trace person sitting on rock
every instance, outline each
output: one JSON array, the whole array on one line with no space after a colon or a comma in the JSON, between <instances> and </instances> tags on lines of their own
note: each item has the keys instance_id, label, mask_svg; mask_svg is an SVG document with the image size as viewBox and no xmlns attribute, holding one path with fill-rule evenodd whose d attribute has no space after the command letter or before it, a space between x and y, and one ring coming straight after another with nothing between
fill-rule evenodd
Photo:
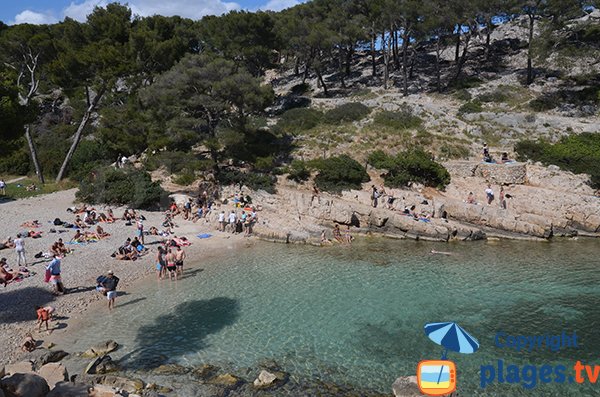
<instances>
[{"instance_id":1,"label":"person sitting on rock","mask_svg":"<svg viewBox=\"0 0 600 397\"><path fill-rule=\"evenodd\" d=\"M343 240L342 235L338 224L337 223L334 227L333 232L333 236L336 241L342 243L344 242L344 238Z\"/></svg>"},{"instance_id":2,"label":"person sitting on rock","mask_svg":"<svg viewBox=\"0 0 600 397\"><path fill-rule=\"evenodd\" d=\"M466 203L471 204L477 204L476 199L475 201L475 197L473 193L474 192L469 192L468 197L467 195Z\"/></svg>"},{"instance_id":3,"label":"person sitting on rock","mask_svg":"<svg viewBox=\"0 0 600 397\"><path fill-rule=\"evenodd\" d=\"M36 341L32 336L30 333L27 333L25 338L21 346L21 350L23 351L30 352L34 351L36 348Z\"/></svg>"}]
</instances>

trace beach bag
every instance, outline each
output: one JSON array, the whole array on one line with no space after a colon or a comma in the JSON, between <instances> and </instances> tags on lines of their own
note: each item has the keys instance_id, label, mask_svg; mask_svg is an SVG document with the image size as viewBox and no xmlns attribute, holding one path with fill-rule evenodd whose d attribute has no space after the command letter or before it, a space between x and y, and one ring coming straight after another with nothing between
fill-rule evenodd
<instances>
[{"instance_id":1,"label":"beach bag","mask_svg":"<svg viewBox=\"0 0 600 397\"><path fill-rule=\"evenodd\" d=\"M54 219L53 223L55 226L59 226L63 225L63 221L60 220L60 218L55 218L55 221Z\"/></svg>"},{"instance_id":2,"label":"beach bag","mask_svg":"<svg viewBox=\"0 0 600 397\"><path fill-rule=\"evenodd\" d=\"M48 283L51 277L51 271L50 269L46 269L44 280L44 282Z\"/></svg>"}]
</instances>

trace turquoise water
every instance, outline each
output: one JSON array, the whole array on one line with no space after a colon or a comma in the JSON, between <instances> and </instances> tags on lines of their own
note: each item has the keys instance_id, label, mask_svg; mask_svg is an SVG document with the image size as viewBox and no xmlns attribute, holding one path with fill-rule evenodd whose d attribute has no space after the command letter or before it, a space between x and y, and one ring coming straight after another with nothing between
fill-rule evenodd
<instances>
[{"instance_id":1,"label":"turquoise water","mask_svg":"<svg viewBox=\"0 0 600 397\"><path fill-rule=\"evenodd\" d=\"M499 358L504 364L565 365L567 377L573 374L572 366L578 358L588 364L600 363L600 271L599 242L590 240L543 243L497 241L442 245L410 241L372 240L360 241L350 247L314 247L259 243L241 250L227 250L218 256L199 259L194 269L188 268L186 278L178 282L150 281L118 298L116 311L89 316L86 327L68 335L74 339L72 350L84 350L99 339L114 339L124 346L113 357L121 357L130 366L146 367L167 361L191 366L209 362L235 371L255 367L266 359L273 359L296 379L311 378L390 393L393 381L400 375L414 375L420 359L440 359L441 349L424 335L423 326L426 322L455 321L480 341L480 350L470 356L450 352L448 358L456 362L460 395L537 396L576 396L597 394L598 386L567 384L538 384L534 389L526 389L520 384L494 383L483 390L480 386L480 365L493 365L497 373ZM519 352L494 346L494 337L499 330L511 335L533 335L577 333L579 347L552 352L547 349ZM454 252L452 256L429 254L432 249Z\"/></svg>"}]
</instances>

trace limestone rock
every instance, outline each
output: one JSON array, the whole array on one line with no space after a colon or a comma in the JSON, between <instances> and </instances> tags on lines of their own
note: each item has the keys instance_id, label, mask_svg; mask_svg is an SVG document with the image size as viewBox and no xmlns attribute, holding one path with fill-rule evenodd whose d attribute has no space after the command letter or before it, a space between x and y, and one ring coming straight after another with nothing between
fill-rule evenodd
<instances>
[{"instance_id":1,"label":"limestone rock","mask_svg":"<svg viewBox=\"0 0 600 397\"><path fill-rule=\"evenodd\" d=\"M218 367L209 364L205 364L201 366L194 369L191 374L194 378L205 381L215 376L219 369Z\"/></svg>"},{"instance_id":2,"label":"limestone rock","mask_svg":"<svg viewBox=\"0 0 600 397\"><path fill-rule=\"evenodd\" d=\"M32 361L26 360L24 361L19 362L12 364L10 364L5 367L5 371L6 375L21 374L30 373L34 373L34 365Z\"/></svg>"},{"instance_id":3,"label":"limestone rock","mask_svg":"<svg viewBox=\"0 0 600 397\"><path fill-rule=\"evenodd\" d=\"M243 382L242 379L232 374L227 373L225 374L218 375L210 379L207 383L216 385L225 386L230 388L234 388Z\"/></svg>"},{"instance_id":4,"label":"limestone rock","mask_svg":"<svg viewBox=\"0 0 600 397\"><path fill-rule=\"evenodd\" d=\"M106 356L99 357L91 361L85 369L83 373L86 374L104 374L117 371L119 368L118 364L115 363L109 355L104 355Z\"/></svg>"},{"instance_id":5,"label":"limestone rock","mask_svg":"<svg viewBox=\"0 0 600 397\"><path fill-rule=\"evenodd\" d=\"M270 386L277 380L277 376L265 370L262 370L259 374L257 379L255 379L254 384L254 386L259 387L266 387Z\"/></svg>"},{"instance_id":6,"label":"limestone rock","mask_svg":"<svg viewBox=\"0 0 600 397\"><path fill-rule=\"evenodd\" d=\"M39 369L38 374L46 380L50 388L54 388L57 383L69 380L67 369L60 363L49 363L44 365Z\"/></svg>"},{"instance_id":7,"label":"limestone rock","mask_svg":"<svg viewBox=\"0 0 600 397\"><path fill-rule=\"evenodd\" d=\"M109 340L94 346L89 349L83 353L83 357L95 357L104 355L109 353L117 349L119 345L115 341Z\"/></svg>"},{"instance_id":8,"label":"limestone rock","mask_svg":"<svg viewBox=\"0 0 600 397\"><path fill-rule=\"evenodd\" d=\"M113 397L122 396L122 395L118 390L118 389L110 386L104 385L95 385L89 393L89 397Z\"/></svg>"},{"instance_id":9,"label":"limestone rock","mask_svg":"<svg viewBox=\"0 0 600 397\"><path fill-rule=\"evenodd\" d=\"M163 364L165 365L161 365L153 370L154 373L160 375L176 375L188 373L190 370L190 368L185 367L181 365L175 364Z\"/></svg>"},{"instance_id":10,"label":"limestone rock","mask_svg":"<svg viewBox=\"0 0 600 397\"><path fill-rule=\"evenodd\" d=\"M89 396L89 391L92 387L88 385L80 383L62 382L58 382L55 386L46 397L85 397Z\"/></svg>"},{"instance_id":11,"label":"limestone rock","mask_svg":"<svg viewBox=\"0 0 600 397\"><path fill-rule=\"evenodd\" d=\"M395 397L413 397L422 396L422 395L417 384L417 377L415 376L398 377L392 385L392 390Z\"/></svg>"},{"instance_id":12,"label":"limestone rock","mask_svg":"<svg viewBox=\"0 0 600 397\"><path fill-rule=\"evenodd\" d=\"M104 375L102 376L98 376L94 379L96 384L104 385L123 390L129 393L133 393L141 391L144 387L144 382L138 379L131 379L123 377L110 375Z\"/></svg>"},{"instance_id":13,"label":"limestone rock","mask_svg":"<svg viewBox=\"0 0 600 397\"><path fill-rule=\"evenodd\" d=\"M65 357L70 354L62 350L54 350L56 351L48 350L46 351L39 349L33 352L28 356L34 363L35 368L40 368L44 365L48 363L52 363L59 362Z\"/></svg>"},{"instance_id":14,"label":"limestone rock","mask_svg":"<svg viewBox=\"0 0 600 397\"><path fill-rule=\"evenodd\" d=\"M50 389L45 379L38 375L31 373L17 373L0 381L0 386L7 395L15 397L44 397L49 393Z\"/></svg>"}]
</instances>

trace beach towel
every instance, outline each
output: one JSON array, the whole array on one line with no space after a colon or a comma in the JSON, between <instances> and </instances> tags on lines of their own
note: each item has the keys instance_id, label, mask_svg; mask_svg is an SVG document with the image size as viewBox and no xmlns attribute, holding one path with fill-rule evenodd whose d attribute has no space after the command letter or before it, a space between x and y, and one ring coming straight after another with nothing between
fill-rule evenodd
<instances>
[{"instance_id":1,"label":"beach towel","mask_svg":"<svg viewBox=\"0 0 600 397\"><path fill-rule=\"evenodd\" d=\"M205 234L200 234L196 236L199 238L204 239L212 237L212 235L207 233L203 233Z\"/></svg>"},{"instance_id":2,"label":"beach towel","mask_svg":"<svg viewBox=\"0 0 600 397\"><path fill-rule=\"evenodd\" d=\"M74 242L68 241L70 242L66 242L65 244L72 245L87 245L87 243L85 242Z\"/></svg>"}]
</instances>

